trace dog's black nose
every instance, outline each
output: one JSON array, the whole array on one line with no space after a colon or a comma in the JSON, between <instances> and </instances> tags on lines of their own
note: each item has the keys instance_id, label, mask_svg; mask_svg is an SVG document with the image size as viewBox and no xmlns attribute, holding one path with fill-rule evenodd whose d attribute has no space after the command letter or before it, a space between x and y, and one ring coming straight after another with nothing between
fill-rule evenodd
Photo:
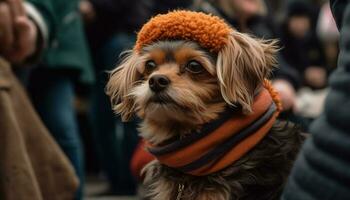
<instances>
[{"instance_id":1,"label":"dog's black nose","mask_svg":"<svg viewBox=\"0 0 350 200\"><path fill-rule=\"evenodd\" d=\"M151 90L155 92L159 92L167 88L170 83L170 82L169 78L164 75L153 75L149 80L149 86Z\"/></svg>"}]
</instances>

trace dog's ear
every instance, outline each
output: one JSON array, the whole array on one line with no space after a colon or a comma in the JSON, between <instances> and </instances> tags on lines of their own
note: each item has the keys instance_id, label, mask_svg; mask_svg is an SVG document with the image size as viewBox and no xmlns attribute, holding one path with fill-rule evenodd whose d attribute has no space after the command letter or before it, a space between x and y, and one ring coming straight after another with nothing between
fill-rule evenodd
<instances>
[{"instance_id":1,"label":"dog's ear","mask_svg":"<svg viewBox=\"0 0 350 200\"><path fill-rule=\"evenodd\" d=\"M131 91L135 85L141 78L141 74L137 71L137 67L139 59L139 55L133 52L128 52L119 66L110 73L110 78L107 84L106 89L106 93L110 96L111 102L113 109L116 113L121 115L123 121L127 121L133 116L135 109L135 103L133 97L129 95Z\"/></svg>"},{"instance_id":2,"label":"dog's ear","mask_svg":"<svg viewBox=\"0 0 350 200\"><path fill-rule=\"evenodd\" d=\"M273 40L265 40L257 39L245 34L234 31L230 33L228 44L218 53L217 66L217 74L220 85L221 92L224 99L228 104L232 105L237 104L241 105L244 113L248 114L252 112L251 108L253 101L255 91L259 85L263 83L263 80L269 76L276 64L275 55L277 51L277 41Z\"/></svg>"}]
</instances>

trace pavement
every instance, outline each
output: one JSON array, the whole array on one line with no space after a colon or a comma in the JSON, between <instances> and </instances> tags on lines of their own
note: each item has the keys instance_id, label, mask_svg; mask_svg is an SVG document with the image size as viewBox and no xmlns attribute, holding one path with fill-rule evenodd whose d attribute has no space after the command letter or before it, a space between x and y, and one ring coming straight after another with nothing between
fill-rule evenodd
<instances>
[{"instance_id":1,"label":"pavement","mask_svg":"<svg viewBox=\"0 0 350 200\"><path fill-rule=\"evenodd\" d=\"M101 194L102 192L107 190L108 187L107 182L108 181L104 180L101 178L91 176L86 178L84 200L138 200L140 199L136 196L108 196L98 195L96 194Z\"/></svg>"}]
</instances>

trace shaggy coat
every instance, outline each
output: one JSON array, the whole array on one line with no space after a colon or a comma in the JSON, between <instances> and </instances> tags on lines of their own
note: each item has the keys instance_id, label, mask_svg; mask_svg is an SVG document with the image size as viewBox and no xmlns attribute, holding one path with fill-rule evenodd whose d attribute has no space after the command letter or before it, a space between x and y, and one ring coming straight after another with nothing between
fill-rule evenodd
<instances>
[{"instance_id":1,"label":"shaggy coat","mask_svg":"<svg viewBox=\"0 0 350 200\"><path fill-rule=\"evenodd\" d=\"M227 105L238 106L243 114L248 115L253 112L252 107L254 96L275 65L276 42L259 40L233 30L229 35L228 44L217 54L207 51L195 42L179 40L155 42L142 48L139 53L132 51L126 56L120 66L111 73L111 77L107 87L107 92L111 97L115 112L120 113L123 119L127 120L135 114L143 119L139 129L141 135L146 141L155 145L160 145L166 143L170 140L180 140L193 130L200 130L203 124L209 123L217 118ZM298 128L291 123L276 121L266 137L248 153L230 166L225 169L207 176L194 176L183 173L154 161L144 168L145 184L147 191L148 198L156 200L172 199L193 200L267 199L278 199L296 155L302 143L303 139ZM162 81L154 88L155 77Z\"/></svg>"}]
</instances>

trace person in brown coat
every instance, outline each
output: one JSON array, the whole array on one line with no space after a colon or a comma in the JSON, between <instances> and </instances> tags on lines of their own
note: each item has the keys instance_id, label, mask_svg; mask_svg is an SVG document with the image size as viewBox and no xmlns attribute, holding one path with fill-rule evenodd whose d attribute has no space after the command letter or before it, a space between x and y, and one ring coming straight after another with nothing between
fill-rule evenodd
<instances>
[{"instance_id":1,"label":"person in brown coat","mask_svg":"<svg viewBox=\"0 0 350 200\"><path fill-rule=\"evenodd\" d=\"M78 186L78 180L71 165L38 117L22 87L12 72L10 66L5 60L0 57L0 199L5 200L48 200L64 200L73 199Z\"/></svg>"}]
</instances>

